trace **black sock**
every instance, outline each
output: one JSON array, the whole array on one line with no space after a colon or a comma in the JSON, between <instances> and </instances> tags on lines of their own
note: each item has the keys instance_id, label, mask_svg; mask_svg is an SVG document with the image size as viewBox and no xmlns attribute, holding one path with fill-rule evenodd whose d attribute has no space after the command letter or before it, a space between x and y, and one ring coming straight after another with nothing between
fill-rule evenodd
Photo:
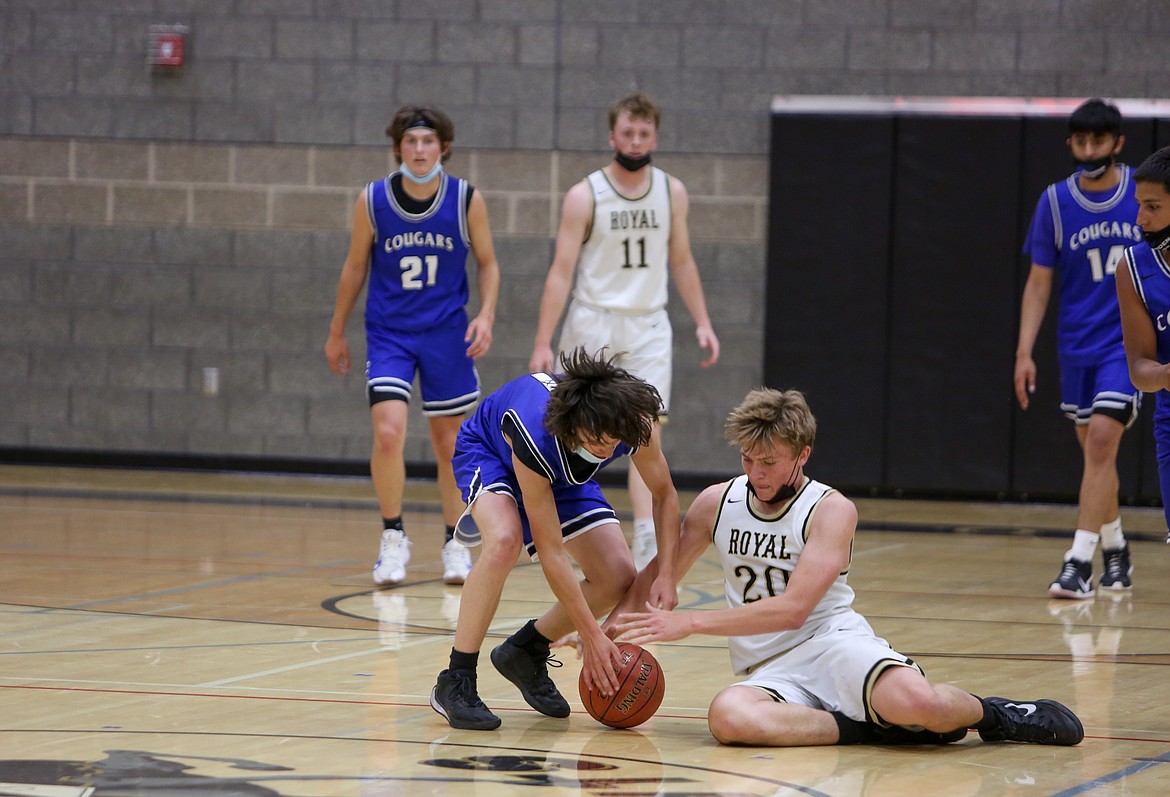
<instances>
[{"instance_id":1,"label":"black sock","mask_svg":"<svg viewBox=\"0 0 1170 797\"><path fill-rule=\"evenodd\" d=\"M972 727L976 730L990 730L997 727L999 723L998 715L994 711L990 703L982 698L975 696L981 703L983 710L983 718Z\"/></svg>"},{"instance_id":2,"label":"black sock","mask_svg":"<svg viewBox=\"0 0 1170 797\"><path fill-rule=\"evenodd\" d=\"M447 525L445 531L445 543L452 541L455 530L455 526Z\"/></svg>"},{"instance_id":3,"label":"black sock","mask_svg":"<svg viewBox=\"0 0 1170 797\"><path fill-rule=\"evenodd\" d=\"M450 658L449 669L453 671L458 670L469 671L474 675L477 669L479 653L478 651L470 653L462 652L452 648Z\"/></svg>"},{"instance_id":4,"label":"black sock","mask_svg":"<svg viewBox=\"0 0 1170 797\"><path fill-rule=\"evenodd\" d=\"M512 643L532 653L546 653L552 641L544 636L535 628L536 619L532 619L511 637Z\"/></svg>"},{"instance_id":5,"label":"black sock","mask_svg":"<svg viewBox=\"0 0 1170 797\"><path fill-rule=\"evenodd\" d=\"M875 723L856 721L838 712L830 712L838 724L839 734L838 745L861 744L890 745L922 745L943 744L956 740L951 735L923 729L916 731L894 725L882 726Z\"/></svg>"},{"instance_id":6,"label":"black sock","mask_svg":"<svg viewBox=\"0 0 1170 797\"><path fill-rule=\"evenodd\" d=\"M393 518L383 518L383 524L384 530L397 530L405 532L401 516L398 516Z\"/></svg>"},{"instance_id":7,"label":"black sock","mask_svg":"<svg viewBox=\"0 0 1170 797\"><path fill-rule=\"evenodd\" d=\"M838 726L839 734L838 745L846 745L866 743L873 743L877 740L872 724L856 721L839 712L830 712Z\"/></svg>"}]
</instances>

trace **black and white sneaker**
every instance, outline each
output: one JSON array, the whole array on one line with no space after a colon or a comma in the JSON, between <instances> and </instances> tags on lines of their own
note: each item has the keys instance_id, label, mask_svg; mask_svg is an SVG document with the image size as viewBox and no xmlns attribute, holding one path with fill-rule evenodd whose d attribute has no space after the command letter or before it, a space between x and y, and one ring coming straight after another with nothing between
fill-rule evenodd
<instances>
[{"instance_id":1,"label":"black and white sneaker","mask_svg":"<svg viewBox=\"0 0 1170 797\"><path fill-rule=\"evenodd\" d=\"M488 709L477 694L475 675L462 671L443 670L439 675L436 686L432 689L430 704L432 708L446 719L453 728L473 730L493 730L501 726L501 720Z\"/></svg>"},{"instance_id":2,"label":"black and white sneaker","mask_svg":"<svg viewBox=\"0 0 1170 797\"><path fill-rule=\"evenodd\" d=\"M1044 699L1032 701L1013 701L998 697L980 698L984 706L990 708L997 721L993 728L979 731L980 737L986 742L1008 741L1052 745L1076 745L1084 739L1083 725L1070 709L1056 701Z\"/></svg>"},{"instance_id":3,"label":"black and white sneaker","mask_svg":"<svg viewBox=\"0 0 1170 797\"><path fill-rule=\"evenodd\" d=\"M547 716L561 718L570 716L570 707L548 675L547 666L561 667L563 663L553 657L551 652L541 656L535 656L508 639L492 650L490 658L493 664L502 675L519 688L526 702L533 708Z\"/></svg>"},{"instance_id":4,"label":"black and white sneaker","mask_svg":"<svg viewBox=\"0 0 1170 797\"><path fill-rule=\"evenodd\" d=\"M1086 599L1092 597L1095 593L1092 584L1092 566L1090 562L1070 558L1064 562L1062 569L1056 580L1050 584L1048 595L1055 598Z\"/></svg>"},{"instance_id":5,"label":"black and white sneaker","mask_svg":"<svg viewBox=\"0 0 1170 797\"><path fill-rule=\"evenodd\" d=\"M1113 550L1102 549L1104 561L1104 572L1100 578L1099 588L1103 590L1128 590L1132 588L1131 576L1133 571L1133 567L1130 560L1128 545L1124 544L1121 548Z\"/></svg>"}]
</instances>

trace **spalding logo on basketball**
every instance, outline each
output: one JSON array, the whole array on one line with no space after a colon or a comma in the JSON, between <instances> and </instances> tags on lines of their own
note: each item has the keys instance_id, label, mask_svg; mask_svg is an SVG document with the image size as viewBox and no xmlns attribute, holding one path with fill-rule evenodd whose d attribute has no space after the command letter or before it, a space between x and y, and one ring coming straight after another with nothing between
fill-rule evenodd
<instances>
[{"instance_id":1,"label":"spalding logo on basketball","mask_svg":"<svg viewBox=\"0 0 1170 797\"><path fill-rule=\"evenodd\" d=\"M583 675L579 677L579 693L587 712L595 719L608 726L616 728L629 728L639 725L652 717L661 704L665 690L665 679L659 664L650 652L635 644L618 642L618 646L625 664L617 675L620 687L614 694L604 696L596 689L587 689Z\"/></svg>"}]
</instances>

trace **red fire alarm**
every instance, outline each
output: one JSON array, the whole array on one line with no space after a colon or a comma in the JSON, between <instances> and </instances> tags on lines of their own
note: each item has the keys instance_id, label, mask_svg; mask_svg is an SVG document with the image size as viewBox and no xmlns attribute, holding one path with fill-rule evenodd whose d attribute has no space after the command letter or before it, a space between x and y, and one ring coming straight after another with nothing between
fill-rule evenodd
<instances>
[{"instance_id":1,"label":"red fire alarm","mask_svg":"<svg viewBox=\"0 0 1170 797\"><path fill-rule=\"evenodd\" d=\"M185 57L185 40L189 29L183 25L155 25L150 28L149 35L147 61L153 71L167 73L172 73L181 70L184 65Z\"/></svg>"}]
</instances>

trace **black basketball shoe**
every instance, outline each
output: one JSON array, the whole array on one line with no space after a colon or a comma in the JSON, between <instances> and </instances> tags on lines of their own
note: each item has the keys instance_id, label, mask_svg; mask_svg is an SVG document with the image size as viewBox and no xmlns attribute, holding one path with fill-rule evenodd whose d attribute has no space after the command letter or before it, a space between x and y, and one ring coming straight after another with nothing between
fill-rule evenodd
<instances>
[{"instance_id":1,"label":"black basketball shoe","mask_svg":"<svg viewBox=\"0 0 1170 797\"><path fill-rule=\"evenodd\" d=\"M1133 571L1129 553L1128 544L1116 549L1102 549L1104 564L1104 571L1099 581L1099 588L1103 590L1128 590L1132 588L1131 578Z\"/></svg>"},{"instance_id":2,"label":"black basketball shoe","mask_svg":"<svg viewBox=\"0 0 1170 797\"><path fill-rule=\"evenodd\" d=\"M444 670L439 674L436 686L432 689L430 704L433 709L445 718L453 728L475 730L493 730L501 726L501 720L489 710L477 694L475 674L460 670Z\"/></svg>"},{"instance_id":3,"label":"black basketball shoe","mask_svg":"<svg viewBox=\"0 0 1170 797\"><path fill-rule=\"evenodd\" d=\"M533 708L547 716L561 718L568 717L571 708L548 675L547 666L561 667L562 663L549 651L542 656L534 655L525 649L516 645L510 639L504 641L491 652L490 657L494 666L502 675L519 688L526 702Z\"/></svg>"},{"instance_id":4,"label":"black basketball shoe","mask_svg":"<svg viewBox=\"0 0 1170 797\"><path fill-rule=\"evenodd\" d=\"M1051 584L1048 592L1049 596L1055 598L1086 599L1092 597L1095 593L1092 584L1092 566L1090 562L1073 559L1068 559L1063 563L1061 571L1057 578Z\"/></svg>"},{"instance_id":5,"label":"black basketball shoe","mask_svg":"<svg viewBox=\"0 0 1170 797\"><path fill-rule=\"evenodd\" d=\"M984 706L990 708L996 720L995 727L979 731L980 737L987 742L1008 741L1053 745L1075 745L1082 741L1084 734L1082 723L1070 709L1056 701L1044 699L1032 701L1013 701L999 697L980 698Z\"/></svg>"}]
</instances>

